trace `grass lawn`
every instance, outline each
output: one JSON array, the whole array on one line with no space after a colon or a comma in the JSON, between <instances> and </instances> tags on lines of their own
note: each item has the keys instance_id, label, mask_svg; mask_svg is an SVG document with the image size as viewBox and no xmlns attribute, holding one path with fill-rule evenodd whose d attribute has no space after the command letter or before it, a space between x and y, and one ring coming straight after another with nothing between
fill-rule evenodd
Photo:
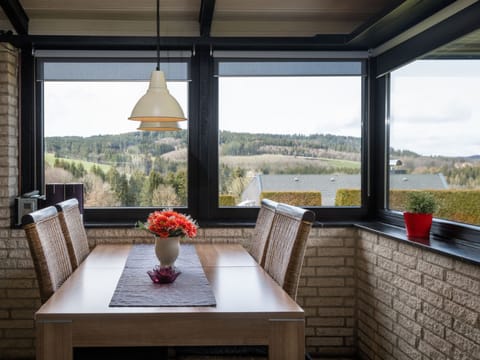
<instances>
[{"instance_id":1,"label":"grass lawn","mask_svg":"<svg viewBox=\"0 0 480 360\"><path fill-rule=\"evenodd\" d=\"M59 158L57 159L66 161L70 162L73 162L77 165L82 164L84 168L88 171L90 171L91 167L95 165L101 168L105 173L108 172L112 165L108 165L91 162L81 160L65 158ZM44 160L45 158L45 163L53 167L54 165L55 159L56 159L53 153L45 153Z\"/></svg>"}]
</instances>

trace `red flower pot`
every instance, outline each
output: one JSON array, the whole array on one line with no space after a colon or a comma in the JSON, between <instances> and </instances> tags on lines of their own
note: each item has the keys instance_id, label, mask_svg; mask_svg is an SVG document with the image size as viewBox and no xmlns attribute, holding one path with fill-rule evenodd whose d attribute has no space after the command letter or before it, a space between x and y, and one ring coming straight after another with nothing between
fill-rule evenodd
<instances>
[{"instance_id":1,"label":"red flower pot","mask_svg":"<svg viewBox=\"0 0 480 360\"><path fill-rule=\"evenodd\" d=\"M402 215L404 215L404 219L406 227L407 235L408 237L417 238L429 238L430 230L432 223L432 218L433 218L432 214L412 213L406 212Z\"/></svg>"}]
</instances>

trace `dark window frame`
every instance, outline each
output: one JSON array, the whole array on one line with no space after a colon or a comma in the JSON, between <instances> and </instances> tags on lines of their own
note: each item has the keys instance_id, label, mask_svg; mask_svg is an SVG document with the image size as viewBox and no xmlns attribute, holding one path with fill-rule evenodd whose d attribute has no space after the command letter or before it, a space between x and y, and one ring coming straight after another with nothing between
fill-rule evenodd
<instances>
[{"instance_id":1,"label":"dark window frame","mask_svg":"<svg viewBox=\"0 0 480 360\"><path fill-rule=\"evenodd\" d=\"M367 218L367 182L369 170L367 156L368 130L368 94L369 90L368 75L368 60L359 58L326 58L322 59L302 58L262 58L264 57L252 58L247 57L237 58L231 57L225 58L219 57L214 60L214 92L215 106L213 110L215 114L214 118L215 136L212 140L216 146L209 149L211 156L210 160L215 169L217 175L214 179L209 196L211 203L211 208L212 220L220 221L224 222L233 219L237 221L254 221L258 212L258 207L220 207L218 203L218 193L219 181L218 176L219 160L218 145L219 141L218 134L218 105L219 97L218 78L220 77L218 68L220 62L292 62L350 62L360 62L362 75L360 75L362 83L361 96L361 171L361 201L362 205L359 207L307 207L315 213L317 222L324 223L330 222L347 223L364 220Z\"/></svg>"},{"instance_id":2,"label":"dark window frame","mask_svg":"<svg viewBox=\"0 0 480 360\"><path fill-rule=\"evenodd\" d=\"M190 60L189 112L188 179L188 206L175 208L180 211L188 212L204 226L247 224L254 224L259 207L249 208L218 207L218 79L215 75L214 61L209 51L200 48ZM35 142L33 148L30 143L22 142L22 169L30 176L22 177L21 193L37 189L44 189L43 158L44 141L43 136L43 94L41 82L37 81L34 88L33 96L35 100L35 117L22 117L24 126L35 128ZM85 208L84 219L88 226L131 226L139 219L144 219L155 207L114 207L110 208ZM318 221L349 223L365 219L367 214L367 192L362 189L362 207L322 207L310 208L316 213ZM368 169L366 153L368 138L367 128L368 116L368 73L362 77L362 113L361 188L366 189ZM132 59L88 58L88 61L132 61ZM32 167L34 163L37 170L34 174L25 170ZM351 61L361 61L366 68L367 59L354 59ZM69 58L61 61L81 61L81 58ZM293 61L311 61L311 59L295 59ZM341 61L346 59L328 59L328 61Z\"/></svg>"},{"instance_id":3,"label":"dark window frame","mask_svg":"<svg viewBox=\"0 0 480 360\"><path fill-rule=\"evenodd\" d=\"M479 28L480 3L475 3L406 41L379 55L374 56L367 60L368 72L366 119L363 127L364 145L362 151L365 156L362 171L363 207L359 210L346 208L334 209L324 208L317 212L317 221L329 227L337 222L341 225L353 224L362 221L373 221L404 227L400 213L385 210L386 183L385 174L387 164L385 148L385 111L386 73L437 48ZM173 38L167 44L172 49L174 44L183 49L194 48L196 53L192 60L189 106L190 110L189 167L188 187L198 189L194 197L189 193L189 210L193 216L200 219L203 226L230 226L252 224L259 209L250 209L240 218L234 218L227 213L218 218L212 211L212 198L209 194L211 155L204 143L212 140L212 129L215 107L213 101L214 83L210 80L213 74L212 44L228 50L284 50L288 49L305 50L359 50L353 46L340 46L319 45L316 39L269 41L247 39L209 40L202 42L195 39ZM39 188L37 175L43 171L42 158L35 149L41 136L36 120L38 116L34 67L32 52L33 45L29 42L21 42L21 82L20 101L21 105L20 146L20 194ZM153 39L140 37L111 39L99 37L78 37L74 39L63 37L48 38L32 37L36 49L112 49L145 50L153 48ZM135 211L131 208L119 209L100 210L86 217L87 226L131 226L131 217L142 218L149 210ZM459 239L478 244L479 228L461 224L434 219L433 234L444 239Z\"/></svg>"},{"instance_id":4,"label":"dark window frame","mask_svg":"<svg viewBox=\"0 0 480 360\"><path fill-rule=\"evenodd\" d=\"M389 154L388 124L387 113L388 107L389 73L394 70L408 63L424 56L434 50L474 31L480 29L478 18L480 14L480 3L476 3L460 11L454 15L393 48L375 57L372 62L373 66L371 73L374 92L370 106L375 109L370 121L374 128L372 137L374 141L370 144L375 154L372 169L373 178L371 185L376 189L374 197L374 220L380 222L398 227L404 227L403 214L398 211L387 209L388 191L388 179L387 175ZM480 248L479 234L480 227L442 219L434 218L431 233L434 237L451 244L458 244Z\"/></svg>"},{"instance_id":5,"label":"dark window frame","mask_svg":"<svg viewBox=\"0 0 480 360\"><path fill-rule=\"evenodd\" d=\"M138 220L145 219L151 211L158 209L153 207L120 207L106 207L86 208L83 215L85 223L95 226L131 226ZM44 169L44 129L43 106L43 80L36 80L35 83L35 123L36 135L36 139L34 147L34 158L37 165L37 169L36 176L30 181L37 186L32 190L39 190L43 193L45 188ZM41 69L42 64L50 62L59 62L63 63L72 62L94 62L98 63L131 62L152 62L152 70L154 69L155 63L154 59L142 57L114 58L106 57L102 58L92 57L70 57L52 58L44 57L35 61L35 74L41 74ZM188 68L187 73L190 71L191 62L189 58L177 58L173 57L168 59L161 58L161 62L182 62L186 63ZM176 210L186 212L190 212L190 207L177 207ZM33 150L22 142L22 150L25 149L29 152ZM192 74L188 74L188 80L189 82ZM189 88L189 103L190 101L191 91ZM190 200L190 194L187 199ZM22 193L27 192L22 190Z\"/></svg>"}]
</instances>

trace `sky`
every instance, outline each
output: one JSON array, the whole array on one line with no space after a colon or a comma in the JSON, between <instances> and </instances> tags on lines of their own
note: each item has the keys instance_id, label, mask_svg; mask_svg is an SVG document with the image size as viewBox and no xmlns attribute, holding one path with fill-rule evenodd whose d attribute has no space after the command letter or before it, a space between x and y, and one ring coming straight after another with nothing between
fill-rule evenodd
<instances>
[{"instance_id":1,"label":"sky","mask_svg":"<svg viewBox=\"0 0 480 360\"><path fill-rule=\"evenodd\" d=\"M45 95L45 137L73 135L86 137L94 135L117 134L135 131L140 122L128 120L133 108L140 97L144 95L148 87L148 82L143 81L133 82L94 82L90 81L82 82L58 82L50 81L45 83L44 91ZM170 92L180 104L186 116L188 116L188 103L187 83L181 82L172 82L167 85ZM186 127L185 122L180 122L182 128Z\"/></svg>"},{"instance_id":2,"label":"sky","mask_svg":"<svg viewBox=\"0 0 480 360\"><path fill-rule=\"evenodd\" d=\"M360 79L351 77L335 78L262 78L229 78L220 79L220 129L232 131L284 134L293 134L332 133L340 135L360 136L360 128L361 100L360 96L361 84ZM71 135L86 136L127 132L136 130L139 123L127 120L136 102L144 93L148 86L148 82L45 82L45 136L58 136ZM168 82L168 89L177 100L186 114L188 98L186 82ZM340 97L349 102L349 106L338 106Z\"/></svg>"},{"instance_id":3,"label":"sky","mask_svg":"<svg viewBox=\"0 0 480 360\"><path fill-rule=\"evenodd\" d=\"M454 65L449 61L427 61L421 60L408 65L392 73L391 134L391 147L409 150L425 155L467 156L480 153L480 61L459 63L456 59ZM359 77L251 77L247 78L223 77L219 79L219 124L221 130L245 132L284 134L330 134L360 137L361 131L361 82ZM45 82L45 136L61 136L70 135L85 136L121 133L135 131L139 123L127 120L136 102L146 92L148 82ZM188 118L188 82L169 82L168 87L173 96L177 99ZM181 126L185 128L187 123L182 121ZM441 77L437 74L449 74Z\"/></svg>"},{"instance_id":4,"label":"sky","mask_svg":"<svg viewBox=\"0 0 480 360\"><path fill-rule=\"evenodd\" d=\"M226 77L219 80L219 126L221 130L244 132L283 134L331 134L361 137L361 81L360 77L259 77L240 78L236 77Z\"/></svg>"},{"instance_id":5,"label":"sky","mask_svg":"<svg viewBox=\"0 0 480 360\"><path fill-rule=\"evenodd\" d=\"M390 132L391 136L390 145L396 149L407 149L425 155L463 156L480 155L480 61L448 60L439 61L431 60L422 60L410 64L392 73L391 84L392 88L391 101Z\"/></svg>"}]
</instances>

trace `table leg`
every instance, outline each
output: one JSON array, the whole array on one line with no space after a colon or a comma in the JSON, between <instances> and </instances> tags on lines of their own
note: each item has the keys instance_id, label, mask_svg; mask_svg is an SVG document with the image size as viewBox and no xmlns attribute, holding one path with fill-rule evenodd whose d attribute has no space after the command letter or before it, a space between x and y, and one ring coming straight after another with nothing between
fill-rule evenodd
<instances>
[{"instance_id":1,"label":"table leg","mask_svg":"<svg viewBox=\"0 0 480 360\"><path fill-rule=\"evenodd\" d=\"M269 360L303 360L305 355L305 324L303 320L280 319L282 320L271 320L270 325L270 335L269 356Z\"/></svg>"},{"instance_id":2,"label":"table leg","mask_svg":"<svg viewBox=\"0 0 480 360\"><path fill-rule=\"evenodd\" d=\"M73 360L72 337L72 322L36 322L36 360Z\"/></svg>"}]
</instances>

